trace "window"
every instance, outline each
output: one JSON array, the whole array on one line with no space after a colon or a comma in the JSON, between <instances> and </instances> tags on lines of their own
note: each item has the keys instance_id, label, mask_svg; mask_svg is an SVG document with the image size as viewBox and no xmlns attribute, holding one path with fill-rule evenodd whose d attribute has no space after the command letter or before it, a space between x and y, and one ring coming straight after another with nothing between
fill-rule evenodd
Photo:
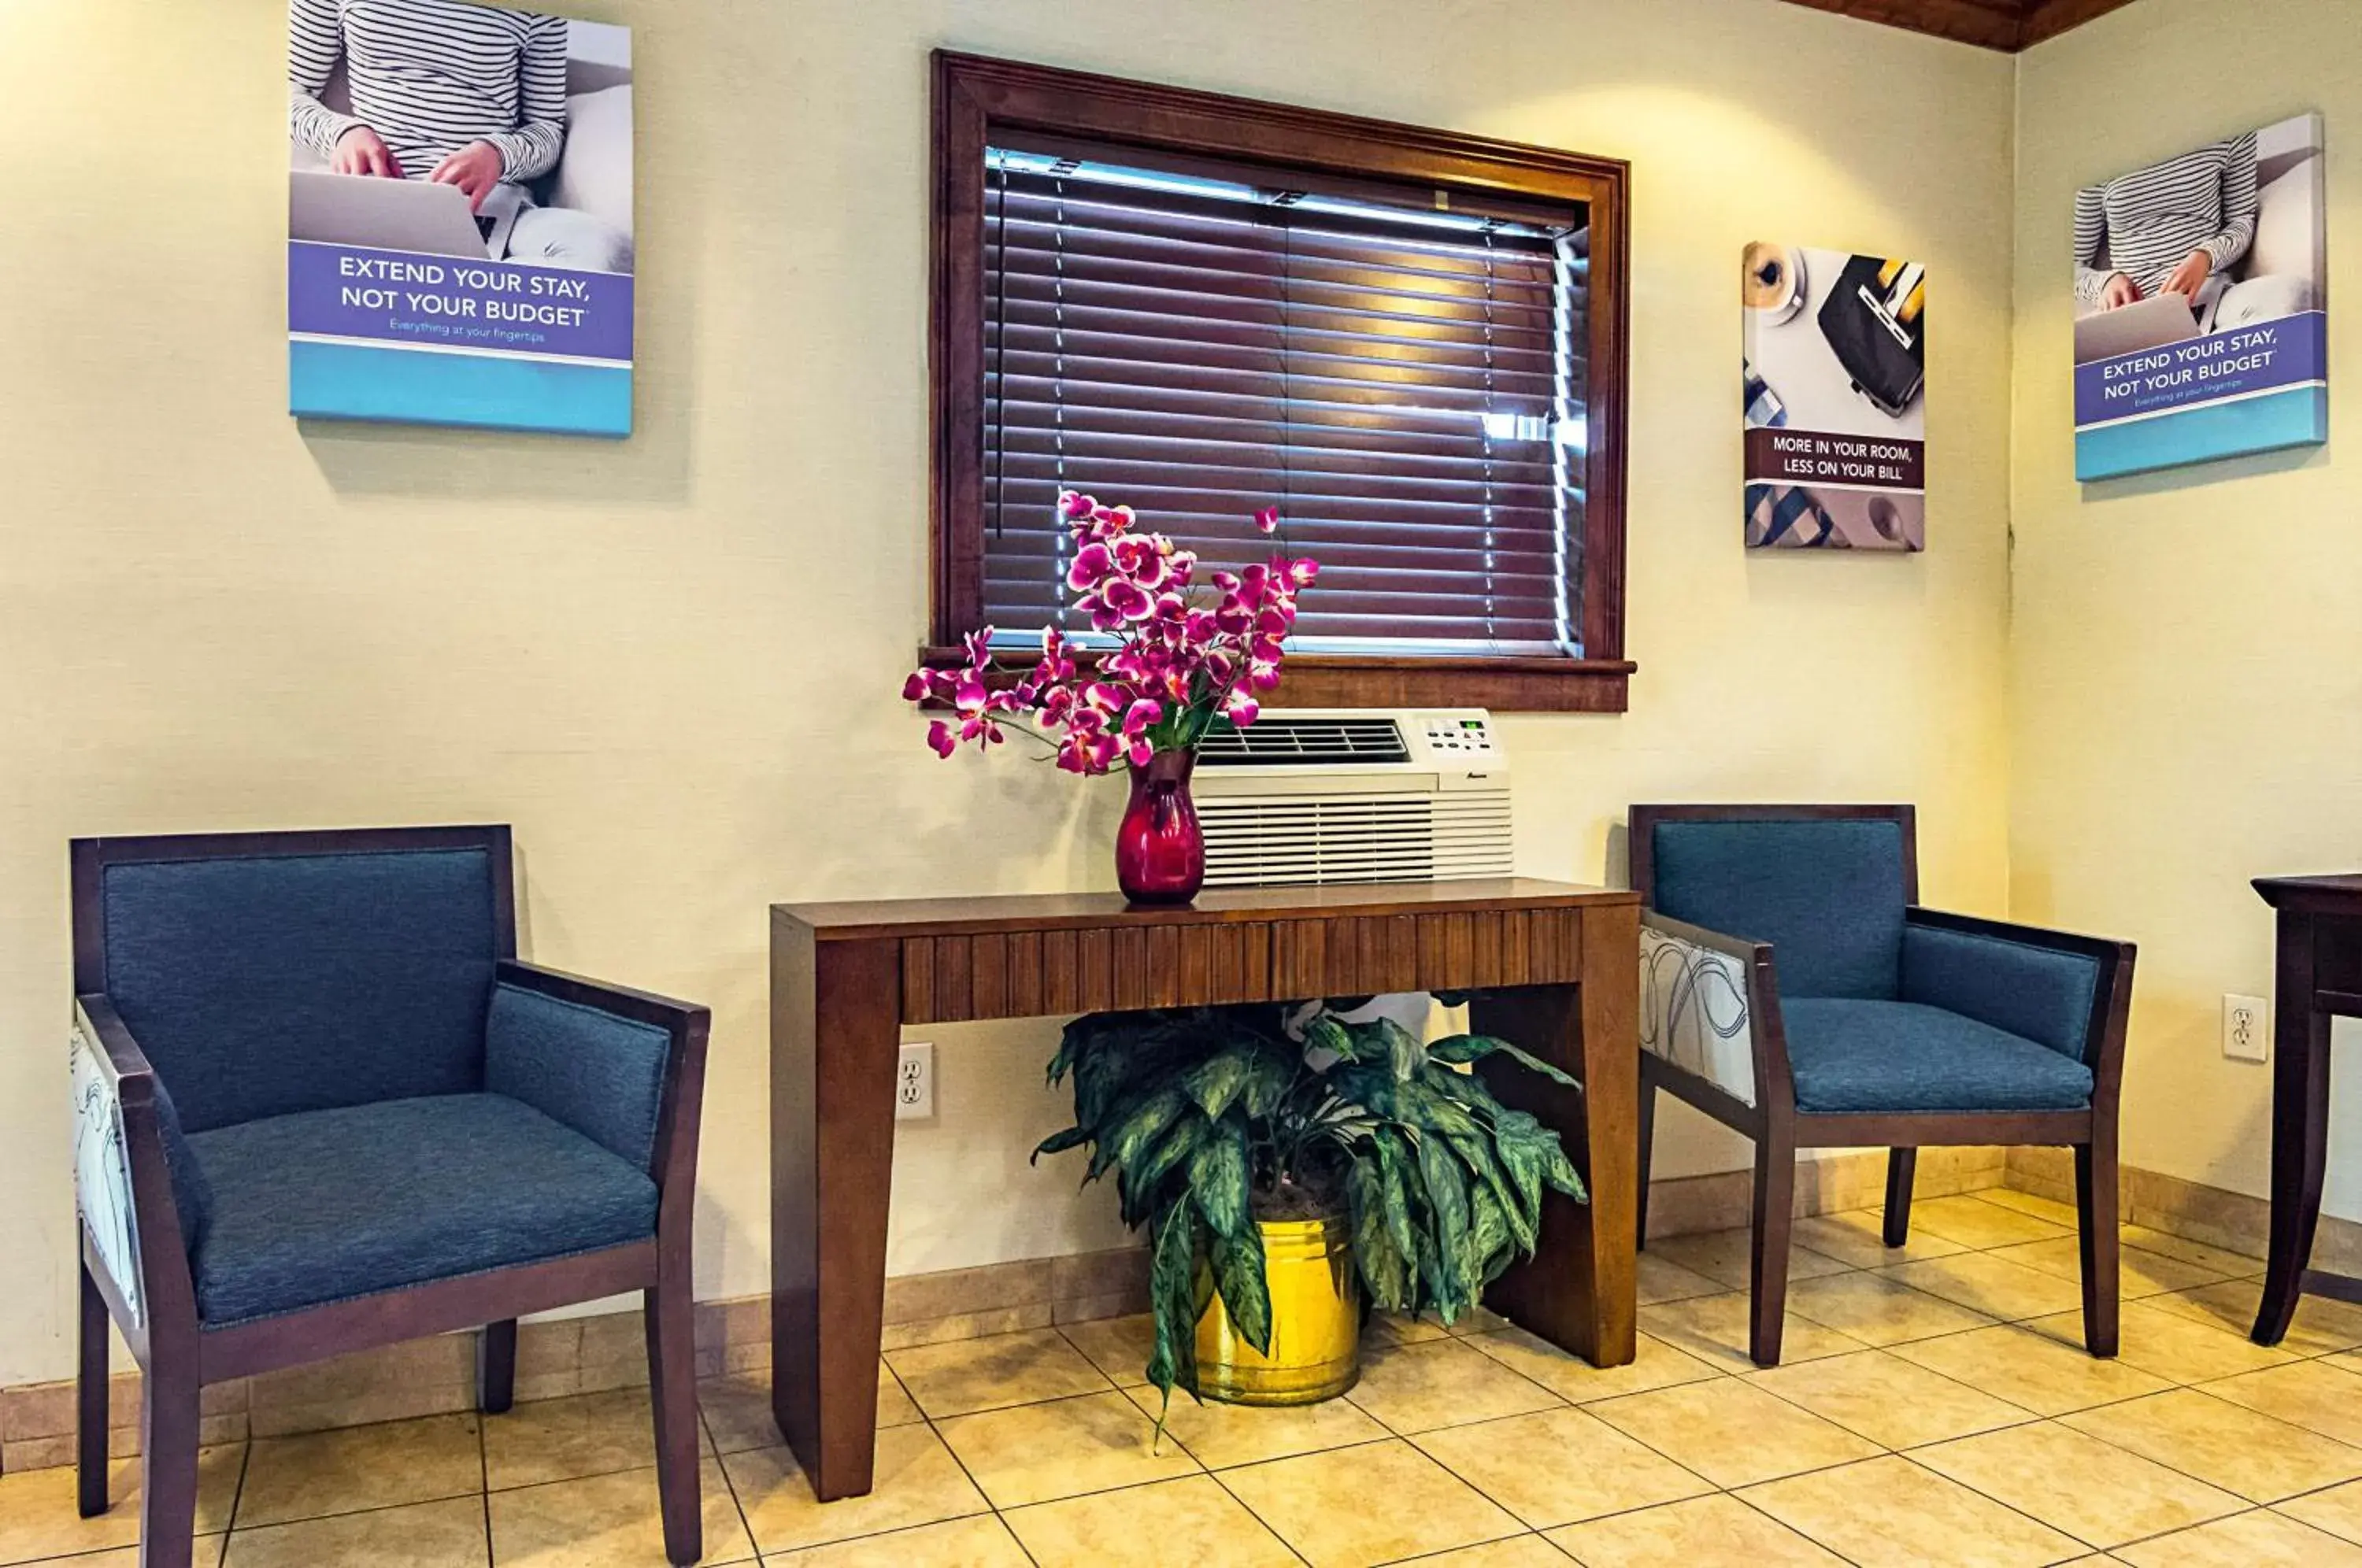
<instances>
[{"instance_id":1,"label":"window","mask_svg":"<svg viewBox=\"0 0 2362 1568\"><path fill-rule=\"evenodd\" d=\"M1621 648L1623 166L1570 154L958 56L937 56L935 649L988 624L1019 663L1047 624L1087 633L1065 613L1065 537L1051 503L1069 487L1125 502L1211 562L1240 565L1263 552L1250 513L1278 505L1294 548L1323 562L1321 583L1305 597L1278 701L1294 705L1446 703L1535 710L1621 710L1629 669Z\"/></svg>"}]
</instances>

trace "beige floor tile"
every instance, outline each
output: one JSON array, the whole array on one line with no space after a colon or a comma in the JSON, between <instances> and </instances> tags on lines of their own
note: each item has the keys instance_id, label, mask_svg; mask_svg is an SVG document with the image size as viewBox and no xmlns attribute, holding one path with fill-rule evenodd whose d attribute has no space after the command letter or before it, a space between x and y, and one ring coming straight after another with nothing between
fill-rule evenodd
<instances>
[{"instance_id":1,"label":"beige floor tile","mask_svg":"<svg viewBox=\"0 0 2362 1568\"><path fill-rule=\"evenodd\" d=\"M1540 1536L1529 1534L1417 1559L1417 1568L1569 1568L1571 1558Z\"/></svg>"},{"instance_id":2,"label":"beige floor tile","mask_svg":"<svg viewBox=\"0 0 2362 1568\"><path fill-rule=\"evenodd\" d=\"M1967 1436L2034 1419L2033 1413L1881 1350L1787 1365L1750 1375L1744 1380L1886 1448L1901 1449Z\"/></svg>"},{"instance_id":3,"label":"beige floor tile","mask_svg":"<svg viewBox=\"0 0 2362 1568\"><path fill-rule=\"evenodd\" d=\"M1863 1568L2036 1568L2079 1553L2081 1543L1904 1458L1891 1456L1765 1484L1740 1494L1744 1500Z\"/></svg>"},{"instance_id":4,"label":"beige floor tile","mask_svg":"<svg viewBox=\"0 0 2362 1568\"><path fill-rule=\"evenodd\" d=\"M929 1417L936 1419L1109 1389L1109 1380L1056 1329L1040 1330L889 1351L885 1359L918 1407Z\"/></svg>"},{"instance_id":5,"label":"beige floor tile","mask_svg":"<svg viewBox=\"0 0 2362 1568\"><path fill-rule=\"evenodd\" d=\"M1856 1268L1874 1268L1955 1254L1967 1249L1960 1243L1923 1230L1915 1230L1904 1247L1889 1249L1883 1242L1882 1213L1875 1209L1805 1218L1794 1221L1793 1235L1798 1244Z\"/></svg>"},{"instance_id":6,"label":"beige floor tile","mask_svg":"<svg viewBox=\"0 0 2362 1568\"><path fill-rule=\"evenodd\" d=\"M766 1568L878 1568L889 1563L894 1568L1032 1568L1031 1561L1001 1518L987 1514L856 1539L766 1557Z\"/></svg>"},{"instance_id":7,"label":"beige floor tile","mask_svg":"<svg viewBox=\"0 0 2362 1568\"><path fill-rule=\"evenodd\" d=\"M488 1498L494 1568L646 1568L665 1561L662 1518L657 1471L651 1467L494 1492ZM719 1463L709 1458L701 1468L703 1551L700 1564L738 1563L753 1560L756 1551Z\"/></svg>"},{"instance_id":8,"label":"beige floor tile","mask_svg":"<svg viewBox=\"0 0 2362 1568\"><path fill-rule=\"evenodd\" d=\"M1751 1276L1751 1231L1744 1228L1661 1238L1650 1242L1650 1254L1716 1281L1725 1289L1749 1289ZM1794 1243L1792 1236L1789 1270L1792 1281L1842 1272L1851 1265Z\"/></svg>"},{"instance_id":9,"label":"beige floor tile","mask_svg":"<svg viewBox=\"0 0 2362 1568\"><path fill-rule=\"evenodd\" d=\"M111 1507L107 1512L86 1520L78 1515L76 1471L70 1465L0 1475L0 1563L13 1564L131 1545L139 1538L140 1466L137 1460L116 1460L109 1467ZM214 1536L228 1529L246 1457L246 1445L233 1444L200 1451L196 1535Z\"/></svg>"},{"instance_id":10,"label":"beige floor tile","mask_svg":"<svg viewBox=\"0 0 2362 1568\"><path fill-rule=\"evenodd\" d=\"M2048 1421L1982 1434L1914 1452L1914 1460L2092 1546L2106 1548L2239 1511L2247 1505L2234 1496L2071 1429Z\"/></svg>"},{"instance_id":11,"label":"beige floor tile","mask_svg":"<svg viewBox=\"0 0 2362 1568\"><path fill-rule=\"evenodd\" d=\"M2362 1307L2314 1296L2303 1297L2279 1349L2299 1356L2324 1355L2362 1346ZM2252 1331L2261 1297L2261 1281L2253 1278L2229 1280L2152 1298L2147 1304L2213 1324L2244 1339Z\"/></svg>"},{"instance_id":12,"label":"beige floor tile","mask_svg":"<svg viewBox=\"0 0 2362 1568\"><path fill-rule=\"evenodd\" d=\"M1514 1326L1510 1320L1489 1308L1480 1304L1459 1317L1448 1327L1447 1331L1455 1337L1465 1337L1501 1331Z\"/></svg>"},{"instance_id":13,"label":"beige floor tile","mask_svg":"<svg viewBox=\"0 0 2362 1568\"><path fill-rule=\"evenodd\" d=\"M2292 1359L2285 1352L2257 1346L2242 1337L2205 1322L2165 1311L2147 1302L2126 1303L2119 1310L2119 1361L2174 1383L2192 1383L2287 1364ZM2082 1347L2084 1341L2081 1310L2029 1320L2026 1329L2071 1347Z\"/></svg>"},{"instance_id":14,"label":"beige floor tile","mask_svg":"<svg viewBox=\"0 0 2362 1568\"><path fill-rule=\"evenodd\" d=\"M235 1524L237 1529L476 1494L483 1488L483 1474L479 1418L471 1415L448 1415L253 1441Z\"/></svg>"},{"instance_id":15,"label":"beige floor tile","mask_svg":"<svg viewBox=\"0 0 2362 1568\"><path fill-rule=\"evenodd\" d=\"M1877 1274L1856 1272L1790 1283L1787 1304L1790 1314L1837 1331L1874 1347L1987 1327L1992 1318Z\"/></svg>"},{"instance_id":16,"label":"beige floor tile","mask_svg":"<svg viewBox=\"0 0 2362 1568\"><path fill-rule=\"evenodd\" d=\"M1199 1471L1200 1466L1178 1441L1154 1445L1153 1419L1120 1391L1104 1393L977 1413L938 1423L942 1437L994 1506L1004 1509L1093 1492L1168 1479Z\"/></svg>"},{"instance_id":17,"label":"beige floor tile","mask_svg":"<svg viewBox=\"0 0 2362 1568\"><path fill-rule=\"evenodd\" d=\"M715 1452L728 1452L778 1445L783 1441L771 1409L771 1374L761 1371L705 1379L699 1384L700 1404ZM880 1361L877 1398L877 1424L880 1429L913 1423L923 1419L891 1371Z\"/></svg>"},{"instance_id":18,"label":"beige floor tile","mask_svg":"<svg viewBox=\"0 0 2362 1568\"><path fill-rule=\"evenodd\" d=\"M2255 1568L2263 1564L2301 1564L2305 1568L2362 1568L2362 1548L2268 1510L2258 1510L2118 1549L2116 1556L2137 1568Z\"/></svg>"},{"instance_id":19,"label":"beige floor tile","mask_svg":"<svg viewBox=\"0 0 2362 1568\"><path fill-rule=\"evenodd\" d=\"M1636 1360L1621 1367L1603 1369L1527 1331L1514 1328L1469 1339L1468 1343L1569 1401L1579 1404L1721 1375L1719 1369L1645 1333L1636 1336Z\"/></svg>"},{"instance_id":20,"label":"beige floor tile","mask_svg":"<svg viewBox=\"0 0 2362 1568\"><path fill-rule=\"evenodd\" d=\"M1389 1312L1376 1312L1372 1315L1366 1326L1365 1343L1415 1343L1451 1337L1449 1330L1434 1318L1423 1316L1415 1318Z\"/></svg>"},{"instance_id":21,"label":"beige floor tile","mask_svg":"<svg viewBox=\"0 0 2362 1568\"><path fill-rule=\"evenodd\" d=\"M1168 1440L1179 1443L1207 1468L1219 1469L1381 1440L1392 1434L1348 1399L1333 1398L1312 1406L1261 1408L1198 1400L1176 1389L1170 1405L1165 1428ZM1144 1385L1123 1391L1153 1420L1160 1409L1161 1397L1154 1387Z\"/></svg>"},{"instance_id":22,"label":"beige floor tile","mask_svg":"<svg viewBox=\"0 0 2362 1568\"><path fill-rule=\"evenodd\" d=\"M2081 1309L2081 1286L1987 1253L1969 1253L1882 1270L1882 1275L1998 1320L2015 1320Z\"/></svg>"},{"instance_id":23,"label":"beige floor tile","mask_svg":"<svg viewBox=\"0 0 2362 1568\"><path fill-rule=\"evenodd\" d=\"M983 1513L988 1505L932 1428L915 1424L878 1432L871 1493L821 1505L791 1452L785 1446L723 1455L721 1462L759 1551L768 1554Z\"/></svg>"},{"instance_id":24,"label":"beige floor tile","mask_svg":"<svg viewBox=\"0 0 2362 1568\"><path fill-rule=\"evenodd\" d=\"M2218 1282L2224 1277L2223 1272L2126 1244L2119 1249L2119 1299L2136 1299ZM1994 1249L1990 1255L2030 1267L2069 1282L2081 1284L2081 1253L2079 1238L2067 1237Z\"/></svg>"},{"instance_id":25,"label":"beige floor tile","mask_svg":"<svg viewBox=\"0 0 2362 1568\"><path fill-rule=\"evenodd\" d=\"M1638 1325L1646 1332L1725 1372L1754 1371L1749 1350L1749 1297L1743 1291L1640 1308ZM1867 1349L1860 1341L1790 1313L1783 1323L1782 1360L1791 1363Z\"/></svg>"},{"instance_id":26,"label":"beige floor tile","mask_svg":"<svg viewBox=\"0 0 2362 1568\"><path fill-rule=\"evenodd\" d=\"M1532 1529L1541 1529L1711 1492L1711 1485L1581 1409L1562 1409L1429 1432L1413 1441L1418 1447Z\"/></svg>"},{"instance_id":27,"label":"beige floor tile","mask_svg":"<svg viewBox=\"0 0 2362 1568\"><path fill-rule=\"evenodd\" d=\"M468 1496L237 1530L229 1538L223 1568L323 1568L329 1564L372 1568L481 1568L488 1561L484 1505L480 1496Z\"/></svg>"},{"instance_id":28,"label":"beige floor tile","mask_svg":"<svg viewBox=\"0 0 2362 1568\"><path fill-rule=\"evenodd\" d=\"M2362 1377L2323 1360L2303 1361L2231 1377L2205 1385L2207 1393L2342 1442L2362 1447Z\"/></svg>"},{"instance_id":29,"label":"beige floor tile","mask_svg":"<svg viewBox=\"0 0 2362 1568\"><path fill-rule=\"evenodd\" d=\"M1360 1381L1347 1396L1353 1404L1400 1435L1558 1407L1561 1397L1462 1341L1452 1339L1404 1345L1373 1346L1365 1349Z\"/></svg>"},{"instance_id":30,"label":"beige floor tile","mask_svg":"<svg viewBox=\"0 0 2362 1568\"><path fill-rule=\"evenodd\" d=\"M2278 1510L2354 1543L2362 1544L2362 1480L2289 1499L2276 1506Z\"/></svg>"},{"instance_id":31,"label":"beige floor tile","mask_svg":"<svg viewBox=\"0 0 2362 1568\"><path fill-rule=\"evenodd\" d=\"M1040 1568L1163 1568L1168 1564L1216 1563L1241 1568L1295 1568L1297 1555L1216 1481L1201 1474L1010 1510L1004 1518Z\"/></svg>"},{"instance_id":32,"label":"beige floor tile","mask_svg":"<svg viewBox=\"0 0 2362 1568\"><path fill-rule=\"evenodd\" d=\"M535 1485L653 1465L656 1452L648 1389L643 1387L518 1404L509 1412L482 1419L485 1476L491 1489Z\"/></svg>"},{"instance_id":33,"label":"beige floor tile","mask_svg":"<svg viewBox=\"0 0 2362 1568\"><path fill-rule=\"evenodd\" d=\"M1521 1533L1515 1518L1401 1439L1388 1441L1272 1462L1224 1473L1222 1483L1314 1568L1357 1568L1467 1546Z\"/></svg>"},{"instance_id":34,"label":"beige floor tile","mask_svg":"<svg viewBox=\"0 0 2362 1568\"><path fill-rule=\"evenodd\" d=\"M1719 1486L1733 1487L1877 1455L1877 1445L1738 1379L1717 1379L1606 1401L1585 1408L1605 1421Z\"/></svg>"},{"instance_id":35,"label":"beige floor tile","mask_svg":"<svg viewBox=\"0 0 2362 1568\"><path fill-rule=\"evenodd\" d=\"M2266 1267L2266 1259L2215 1247L2147 1226L2124 1225L2120 1233L2125 1245L2206 1268L2221 1277L2237 1278L2260 1277Z\"/></svg>"},{"instance_id":36,"label":"beige floor tile","mask_svg":"<svg viewBox=\"0 0 2362 1568\"><path fill-rule=\"evenodd\" d=\"M2017 1209L1989 1202L1978 1196L1963 1195L1915 1202L1912 1210L1912 1231L1922 1230L1970 1248L1982 1249L2071 1235L2074 1228L2036 1216Z\"/></svg>"},{"instance_id":37,"label":"beige floor tile","mask_svg":"<svg viewBox=\"0 0 2362 1568\"><path fill-rule=\"evenodd\" d=\"M1642 1564L1680 1568L1844 1568L1844 1560L1731 1496L1718 1494L1568 1527L1550 1533L1549 1539L1587 1568L1621 1568Z\"/></svg>"},{"instance_id":38,"label":"beige floor tile","mask_svg":"<svg viewBox=\"0 0 2362 1568\"><path fill-rule=\"evenodd\" d=\"M2070 1230L2078 1228L2081 1217L2073 1204L2007 1187L1983 1189L1974 1194L1980 1200L2007 1208L2045 1220Z\"/></svg>"},{"instance_id":39,"label":"beige floor tile","mask_svg":"<svg viewBox=\"0 0 2362 1568\"><path fill-rule=\"evenodd\" d=\"M2061 1418L2064 1424L2259 1503L2269 1503L2362 1477L2362 1451L2194 1389L2184 1389Z\"/></svg>"},{"instance_id":40,"label":"beige floor tile","mask_svg":"<svg viewBox=\"0 0 2362 1568\"><path fill-rule=\"evenodd\" d=\"M1636 1290L1638 1303L1646 1305L1723 1293L1729 1286L1681 1265L1651 1251L1642 1253L1639 1258Z\"/></svg>"},{"instance_id":41,"label":"beige floor tile","mask_svg":"<svg viewBox=\"0 0 2362 1568\"><path fill-rule=\"evenodd\" d=\"M2081 1349L2080 1338L2071 1345L2013 1324L1895 1346L1893 1354L2039 1415L2049 1416L2163 1391L2169 1382L2116 1360L2095 1359Z\"/></svg>"},{"instance_id":42,"label":"beige floor tile","mask_svg":"<svg viewBox=\"0 0 2362 1568\"><path fill-rule=\"evenodd\" d=\"M1154 1349L1154 1326L1152 1315L1142 1314L1061 1325L1060 1332L1120 1388L1146 1384L1144 1369Z\"/></svg>"}]
</instances>

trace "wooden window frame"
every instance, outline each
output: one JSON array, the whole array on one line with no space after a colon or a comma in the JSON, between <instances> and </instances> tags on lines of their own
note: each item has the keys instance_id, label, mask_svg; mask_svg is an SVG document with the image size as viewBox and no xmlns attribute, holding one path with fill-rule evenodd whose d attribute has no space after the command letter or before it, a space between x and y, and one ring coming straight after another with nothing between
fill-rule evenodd
<instances>
[{"instance_id":1,"label":"wooden window frame","mask_svg":"<svg viewBox=\"0 0 2362 1568\"><path fill-rule=\"evenodd\" d=\"M982 624L986 396L986 148L996 130L1075 136L1184 154L1229 159L1424 187L1586 204L1591 226L1582 657L1290 654L1273 706L1465 706L1524 712L1626 712L1633 664L1624 657L1624 585L1628 343L1629 165L1619 160L1468 135L937 50L933 57L931 337L931 606L924 662L957 662L961 637Z\"/></svg>"}]
</instances>

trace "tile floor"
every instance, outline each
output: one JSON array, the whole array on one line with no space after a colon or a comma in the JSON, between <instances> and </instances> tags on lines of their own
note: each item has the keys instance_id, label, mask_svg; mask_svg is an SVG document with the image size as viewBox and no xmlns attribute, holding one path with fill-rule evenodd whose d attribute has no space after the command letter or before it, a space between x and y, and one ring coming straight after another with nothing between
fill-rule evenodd
<instances>
[{"instance_id":1,"label":"tile floor","mask_svg":"<svg viewBox=\"0 0 2362 1568\"><path fill-rule=\"evenodd\" d=\"M1744 1236L1671 1238L1643 1258L1640 1357L1632 1366L1601 1373L1490 1317L1449 1334L1429 1323L1374 1327L1363 1381L1348 1398L1294 1412L1175 1403L1166 1441L1153 1447L1141 1320L1120 1320L889 1352L881 1381L877 1491L866 1498L819 1507L771 1429L760 1376L705 1384L707 1562L928 1568L1138 1563L1353 1568L1407 1560L1470 1568L1863 1564L2362 1565L2362 1309L2309 1299L2285 1348L2265 1351L2244 1339L2261 1263L2151 1231L2127 1230L2123 1357L2096 1364L2081 1352L2070 1210L2004 1190L1920 1204L1910 1247L1890 1255L1872 1211L1800 1222L1784 1366L1758 1372L1744 1358ZM662 1560L644 1392L529 1403L501 1418L449 1416L222 1448L205 1455L197 1561L207 1568L655 1568ZM0 1562L132 1568L138 1464L122 1463L112 1516L77 1520L67 1469L0 1476Z\"/></svg>"}]
</instances>

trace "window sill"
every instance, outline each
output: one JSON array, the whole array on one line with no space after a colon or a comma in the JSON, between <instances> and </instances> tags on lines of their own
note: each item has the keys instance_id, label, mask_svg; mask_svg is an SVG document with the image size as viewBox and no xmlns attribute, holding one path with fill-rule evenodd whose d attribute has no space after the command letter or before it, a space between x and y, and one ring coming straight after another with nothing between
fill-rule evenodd
<instances>
[{"instance_id":1,"label":"window sill","mask_svg":"<svg viewBox=\"0 0 2362 1568\"><path fill-rule=\"evenodd\" d=\"M1628 679L1638 667L1631 661L1533 657L1465 657L1301 655L1287 658L1279 686L1264 699L1264 706L1284 708L1482 707L1498 712L1624 712L1628 707ZM960 647L930 646L921 649L921 661L929 668L959 668L966 657ZM996 668L994 685L1013 684L1031 663L1015 659ZM1090 655L1076 661L1088 666Z\"/></svg>"}]
</instances>

